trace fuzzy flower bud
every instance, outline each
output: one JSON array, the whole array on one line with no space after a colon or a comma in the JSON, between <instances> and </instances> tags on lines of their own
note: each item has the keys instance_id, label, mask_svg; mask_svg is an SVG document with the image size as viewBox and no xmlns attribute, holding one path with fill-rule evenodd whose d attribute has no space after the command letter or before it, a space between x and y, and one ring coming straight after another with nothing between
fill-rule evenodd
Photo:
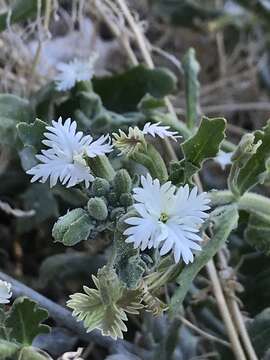
<instances>
[{"instance_id":1,"label":"fuzzy flower bud","mask_svg":"<svg viewBox=\"0 0 270 360\"><path fill-rule=\"evenodd\" d=\"M106 219L108 215L108 211L107 206L103 199L96 197L89 199L87 206L89 214L95 219L98 220L102 221Z\"/></svg>"},{"instance_id":2,"label":"fuzzy flower bud","mask_svg":"<svg viewBox=\"0 0 270 360\"><path fill-rule=\"evenodd\" d=\"M132 182L131 178L129 174L126 169L120 169L116 174L114 178L113 185L114 183L114 188L117 194L119 195L123 193L128 193L131 191L132 187Z\"/></svg>"},{"instance_id":3,"label":"fuzzy flower bud","mask_svg":"<svg viewBox=\"0 0 270 360\"><path fill-rule=\"evenodd\" d=\"M94 195L99 197L104 196L109 192L110 186L109 182L105 179L101 178L97 178L93 181L92 186L92 191Z\"/></svg>"}]
</instances>

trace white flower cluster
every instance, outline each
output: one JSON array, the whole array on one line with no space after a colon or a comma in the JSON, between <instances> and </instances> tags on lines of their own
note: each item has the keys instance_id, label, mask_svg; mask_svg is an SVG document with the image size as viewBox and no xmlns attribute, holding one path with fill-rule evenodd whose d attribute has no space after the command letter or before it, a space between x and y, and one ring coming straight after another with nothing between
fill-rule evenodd
<instances>
[{"instance_id":1,"label":"white flower cluster","mask_svg":"<svg viewBox=\"0 0 270 360\"><path fill-rule=\"evenodd\" d=\"M86 161L87 157L92 158L112 151L112 147L110 143L109 135L102 136L94 142L90 135L85 135L80 131L76 132L77 126L75 121L72 122L70 118L63 123L61 117L56 121L52 121L52 125L45 128L49 131L43 134L47 138L41 142L49 148L40 152L42 153L35 156L41 163L28 170L27 173L33 176L31 182L39 181L45 183L49 177L51 187L55 186L58 180L64 185L69 188L84 181L86 187L89 187L89 184L94 178Z\"/></svg>"},{"instance_id":2,"label":"white flower cluster","mask_svg":"<svg viewBox=\"0 0 270 360\"><path fill-rule=\"evenodd\" d=\"M134 207L138 213L137 217L127 218L126 223L132 226L125 230L124 234L128 236L125 242L133 243L135 248L139 248L144 251L147 248L160 248L160 255L164 255L172 250L176 264L182 258L185 263L193 262L194 256L192 250L201 250L200 244L196 243L202 241L201 237L197 234L200 226L209 215L204 211L209 209L209 200L206 193L197 194L197 189L195 186L190 192L188 184L178 189L169 182L161 185L158 179L153 180L149 174L145 177L141 176L141 181L142 187L134 188L134 198L136 202Z\"/></svg>"},{"instance_id":3,"label":"white flower cluster","mask_svg":"<svg viewBox=\"0 0 270 360\"><path fill-rule=\"evenodd\" d=\"M198 234L200 226L208 216L206 212L209 208L209 200L206 193L198 194L195 186L191 191L188 185L177 188L169 182L161 185L158 179L153 179L149 174L145 177L142 176L141 181L142 187L134 188L135 209L139 215L127 219L126 222L129 226L124 233L127 237L126 242L133 243L135 248L139 248L143 251L147 248L157 248L162 256L172 251L177 264L181 258L187 264L194 259L193 250L202 250L199 244L202 240ZM111 152L112 148L108 134L94 141L90 135L84 135L81 131L77 131L77 123L68 119L63 122L61 117L56 121L52 121L52 126L48 126L44 135L46 139L42 141L48 148L35 157L41 162L26 172L33 176L32 182L39 180L42 184L49 179L51 187L55 186L58 180L67 187L72 187L84 181L86 188L94 178L86 158L91 158ZM170 138L176 141L178 137L177 132L170 131L168 126L164 126L159 123L153 123L147 122L141 131L138 127L130 128L127 134L120 130L120 134L113 134L115 147L123 154L131 154L146 146L145 136L149 135L153 137ZM75 60L67 64L58 64L59 73L56 78L57 90L64 91L70 89L79 81L90 80L93 75L93 67L97 56L93 56L88 62L82 62ZM231 154L220 153L216 160L224 167L229 164ZM0 302L10 292L10 288L0 282Z\"/></svg>"},{"instance_id":4,"label":"white flower cluster","mask_svg":"<svg viewBox=\"0 0 270 360\"><path fill-rule=\"evenodd\" d=\"M6 282L7 281L0 280L0 304L8 304L12 295L11 288L11 284Z\"/></svg>"}]
</instances>

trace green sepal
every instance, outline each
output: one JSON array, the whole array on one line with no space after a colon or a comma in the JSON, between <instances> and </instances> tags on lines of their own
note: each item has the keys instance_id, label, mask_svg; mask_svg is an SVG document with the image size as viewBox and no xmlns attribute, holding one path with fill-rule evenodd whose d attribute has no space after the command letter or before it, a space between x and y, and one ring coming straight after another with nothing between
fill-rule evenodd
<instances>
[{"instance_id":1,"label":"green sepal","mask_svg":"<svg viewBox=\"0 0 270 360\"><path fill-rule=\"evenodd\" d=\"M87 212L84 209L78 208L70 211L65 215L60 217L54 225L52 231L52 235L56 242L60 242L67 246L72 246L88 238L94 226Z\"/></svg>"}]
</instances>

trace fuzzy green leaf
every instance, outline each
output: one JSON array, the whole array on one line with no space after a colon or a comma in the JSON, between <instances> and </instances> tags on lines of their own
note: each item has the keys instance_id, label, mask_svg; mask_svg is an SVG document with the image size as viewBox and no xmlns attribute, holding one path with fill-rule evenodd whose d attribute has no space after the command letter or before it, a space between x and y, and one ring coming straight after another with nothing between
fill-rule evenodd
<instances>
[{"instance_id":1,"label":"fuzzy green leaf","mask_svg":"<svg viewBox=\"0 0 270 360\"><path fill-rule=\"evenodd\" d=\"M95 92L100 95L105 107L110 110L122 113L123 112L136 111L138 103L147 93L157 98L162 98L176 89L176 78L173 73L172 73L166 69L148 69L141 65L129 70L124 73L102 78L93 78L93 84Z\"/></svg>"},{"instance_id":2,"label":"fuzzy green leaf","mask_svg":"<svg viewBox=\"0 0 270 360\"><path fill-rule=\"evenodd\" d=\"M18 297L14 302L5 322L7 327L11 329L10 335L10 339L13 339L19 343L23 345L31 345L34 338L38 335L44 333L48 333L50 329L47 325L41 324L48 316L48 312L40 307L33 301L25 297Z\"/></svg>"},{"instance_id":3,"label":"fuzzy green leaf","mask_svg":"<svg viewBox=\"0 0 270 360\"><path fill-rule=\"evenodd\" d=\"M88 279L89 274L96 273L98 269L104 265L105 261L105 257L102 255L91 255L86 253L80 252L72 252L70 253L58 254L47 257L42 263L40 269L39 274L39 284L43 287L54 282L61 284L65 282L65 280L69 281L75 279L79 281Z\"/></svg>"},{"instance_id":4,"label":"fuzzy green leaf","mask_svg":"<svg viewBox=\"0 0 270 360\"><path fill-rule=\"evenodd\" d=\"M0 94L0 113L2 117L13 119L17 122L15 123L24 122L29 123L34 120L33 119L34 117L34 113L28 101L17 96L10 94Z\"/></svg>"},{"instance_id":5,"label":"fuzzy green leaf","mask_svg":"<svg viewBox=\"0 0 270 360\"><path fill-rule=\"evenodd\" d=\"M252 322L248 327L248 330L252 343L259 358L262 359L264 355L270 348L270 308L266 308L266 309L256 316Z\"/></svg>"},{"instance_id":6,"label":"fuzzy green leaf","mask_svg":"<svg viewBox=\"0 0 270 360\"><path fill-rule=\"evenodd\" d=\"M119 232L115 232L114 243L114 248L116 253L114 261L114 266L119 277L125 284L129 288L136 288L140 281L145 270L144 266L144 262L141 260L138 249L134 249L133 245L125 242L125 237Z\"/></svg>"},{"instance_id":7,"label":"fuzzy green leaf","mask_svg":"<svg viewBox=\"0 0 270 360\"><path fill-rule=\"evenodd\" d=\"M199 107L199 93L200 85L198 79L198 75L200 70L200 66L195 56L195 50L192 48L190 48L184 57L183 62L183 66L185 78L185 84L186 106L186 115L188 127L192 128L196 125L198 117Z\"/></svg>"},{"instance_id":8,"label":"fuzzy green leaf","mask_svg":"<svg viewBox=\"0 0 270 360\"><path fill-rule=\"evenodd\" d=\"M235 182L234 190L240 195L247 191L259 183L263 182L266 176L266 170L268 170L266 166L266 162L270 155L270 120L267 124L263 129L254 132L254 138L253 149L255 149L246 163L242 166L237 175L237 179Z\"/></svg>"},{"instance_id":9,"label":"fuzzy green leaf","mask_svg":"<svg viewBox=\"0 0 270 360\"><path fill-rule=\"evenodd\" d=\"M118 338L123 338L123 332L127 331L124 321L127 321L127 317L126 312L136 314L138 309L142 307L139 303L141 299L136 291L124 290L122 285L113 269L104 267L98 271L98 278L92 276L97 289L91 289L85 286L84 287L85 294L81 293L77 293L70 296L71 299L67 302L67 306L73 309L73 315L77 317L78 320L83 321L88 332L92 331L94 328L101 330L102 334L106 336L110 336L115 339Z\"/></svg>"},{"instance_id":10,"label":"fuzzy green leaf","mask_svg":"<svg viewBox=\"0 0 270 360\"><path fill-rule=\"evenodd\" d=\"M20 98L14 95L6 94L0 94L0 143L11 146L14 146L16 141L17 137L16 125L21 121L30 122L33 117L33 113L28 101Z\"/></svg>"},{"instance_id":11,"label":"fuzzy green leaf","mask_svg":"<svg viewBox=\"0 0 270 360\"><path fill-rule=\"evenodd\" d=\"M80 208L69 211L66 215L60 217L53 227L52 234L56 242L60 242L67 246L72 246L82 241L87 239L91 231L94 227L89 216L85 210Z\"/></svg>"},{"instance_id":12,"label":"fuzzy green leaf","mask_svg":"<svg viewBox=\"0 0 270 360\"><path fill-rule=\"evenodd\" d=\"M16 344L12 342L2 339L0 339L0 360L5 360L14 359L13 356L17 353L19 349L19 345Z\"/></svg>"},{"instance_id":13,"label":"fuzzy green leaf","mask_svg":"<svg viewBox=\"0 0 270 360\"><path fill-rule=\"evenodd\" d=\"M46 123L39 119L35 119L35 121L34 122L29 124L24 122L17 125L17 128L18 134L21 140L25 146L27 145L35 148L38 153L42 147L42 142L41 142L44 136L43 135L46 130L47 123Z\"/></svg>"},{"instance_id":14,"label":"fuzzy green leaf","mask_svg":"<svg viewBox=\"0 0 270 360\"><path fill-rule=\"evenodd\" d=\"M268 255L270 255L270 218L257 214L251 214L249 220L248 225L245 231L245 239L247 240L250 245L267 254Z\"/></svg>"},{"instance_id":15,"label":"fuzzy green leaf","mask_svg":"<svg viewBox=\"0 0 270 360\"><path fill-rule=\"evenodd\" d=\"M210 119L206 117L203 117L199 127L194 136L187 140L182 144L182 147L186 161L199 168L200 168L203 162L208 159L216 156L219 150L221 142L224 140L225 134L226 120L223 118L216 118Z\"/></svg>"},{"instance_id":16,"label":"fuzzy green leaf","mask_svg":"<svg viewBox=\"0 0 270 360\"><path fill-rule=\"evenodd\" d=\"M22 198L25 210L35 210L35 215L30 218L20 218L16 219L17 230L21 233L27 232L41 224L42 222L51 218L56 218L59 214L58 209L58 205L56 200L52 194L48 186L45 184L36 183L31 186L26 192L22 194L21 198Z\"/></svg>"},{"instance_id":17,"label":"fuzzy green leaf","mask_svg":"<svg viewBox=\"0 0 270 360\"><path fill-rule=\"evenodd\" d=\"M196 255L194 262L184 267L184 268L177 278L176 280L179 286L176 290L171 299L170 308L171 313L174 314L178 312L187 293L191 285L193 280L198 273L216 253L221 247L225 242L233 229L237 226L238 218L238 214L237 207L233 205L228 206L224 207L222 212L217 216L213 218L214 224L213 235L211 239L203 246L201 251Z\"/></svg>"}]
</instances>

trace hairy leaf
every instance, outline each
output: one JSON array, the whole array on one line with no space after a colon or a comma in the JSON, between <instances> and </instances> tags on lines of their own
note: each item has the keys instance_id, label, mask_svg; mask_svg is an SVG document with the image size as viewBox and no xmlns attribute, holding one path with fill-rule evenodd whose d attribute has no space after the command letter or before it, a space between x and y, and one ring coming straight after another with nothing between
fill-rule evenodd
<instances>
[{"instance_id":1,"label":"hairy leaf","mask_svg":"<svg viewBox=\"0 0 270 360\"><path fill-rule=\"evenodd\" d=\"M226 125L226 120L223 118L216 118L210 119L204 116L197 131L194 136L187 140L182 144L182 147L186 161L199 168L206 159L212 158L216 156L219 150L221 142L224 140L225 135L224 133Z\"/></svg>"},{"instance_id":2,"label":"hairy leaf","mask_svg":"<svg viewBox=\"0 0 270 360\"><path fill-rule=\"evenodd\" d=\"M98 271L98 277L92 276L92 277L97 289L91 289L85 286L84 287L85 294L83 293L77 293L69 297L72 299L67 302L67 306L73 309L73 315L83 322L88 332L92 331L94 328L101 330L102 334L114 338L123 338L123 332L127 331L124 321L127 321L127 317L126 312L136 314L142 306L140 303L141 299L137 290L129 290L124 288L113 269L104 267Z\"/></svg>"},{"instance_id":3,"label":"hairy leaf","mask_svg":"<svg viewBox=\"0 0 270 360\"><path fill-rule=\"evenodd\" d=\"M263 129L254 132L254 141L253 148L255 145L255 150L252 155L247 162L243 165L239 171L235 184L234 189L241 195L259 183L263 182L266 176L265 172L269 169L266 168L266 162L270 155L270 120L267 124Z\"/></svg>"},{"instance_id":4,"label":"hairy leaf","mask_svg":"<svg viewBox=\"0 0 270 360\"><path fill-rule=\"evenodd\" d=\"M19 349L19 345L16 344L10 341L4 340L5 339L0 339L0 360L8 360L12 357L17 353Z\"/></svg>"},{"instance_id":5,"label":"hairy leaf","mask_svg":"<svg viewBox=\"0 0 270 360\"><path fill-rule=\"evenodd\" d=\"M248 330L252 343L259 358L262 359L267 350L270 348L270 308L266 308L266 309L256 316L252 322L248 327Z\"/></svg>"},{"instance_id":6,"label":"hairy leaf","mask_svg":"<svg viewBox=\"0 0 270 360\"><path fill-rule=\"evenodd\" d=\"M53 255L45 259L45 261L41 264L40 271L39 282L42 286L46 286L50 283L55 281L62 282L65 280L87 278L88 278L89 274L96 273L97 270L104 265L105 261L105 257L101 255L97 255L93 256L85 253L79 252L73 252L69 253Z\"/></svg>"},{"instance_id":7,"label":"hairy leaf","mask_svg":"<svg viewBox=\"0 0 270 360\"><path fill-rule=\"evenodd\" d=\"M154 69L152 70L140 65L129 70L124 73L102 78L93 78L93 84L95 92L100 95L105 107L110 110L122 113L123 112L136 111L138 103L147 93L157 98L161 98L172 92L176 89L176 78L171 72L166 69Z\"/></svg>"},{"instance_id":8,"label":"hairy leaf","mask_svg":"<svg viewBox=\"0 0 270 360\"><path fill-rule=\"evenodd\" d=\"M245 238L248 242L250 245L267 254L268 255L270 255L270 219L266 217L262 216L258 214L250 214L248 225L245 231Z\"/></svg>"},{"instance_id":9,"label":"hairy leaf","mask_svg":"<svg viewBox=\"0 0 270 360\"><path fill-rule=\"evenodd\" d=\"M46 184L35 183L26 192L22 194L21 198L22 198L25 210L35 210L35 215L30 218L19 218L16 220L17 230L22 233L29 231L37 226L46 220L57 217L59 214L58 209L58 205L49 188Z\"/></svg>"},{"instance_id":10,"label":"hairy leaf","mask_svg":"<svg viewBox=\"0 0 270 360\"><path fill-rule=\"evenodd\" d=\"M9 313L6 320L6 326L11 328L10 339L14 339L19 343L23 345L31 345L34 338L38 335L42 333L48 333L50 328L46 325L40 323L48 318L48 312L40 307L33 301L25 297L20 297L15 300Z\"/></svg>"},{"instance_id":11,"label":"hairy leaf","mask_svg":"<svg viewBox=\"0 0 270 360\"><path fill-rule=\"evenodd\" d=\"M233 229L237 226L238 218L238 214L237 207L233 205L225 206L221 213L213 219L214 223L213 235L211 239L203 246L201 251L196 256L194 262L184 267L184 268L177 278L176 280L179 286L176 290L171 299L170 308L171 313L174 314L178 312L187 293L191 285L193 280L198 273L206 264L216 253L221 247L225 242Z\"/></svg>"},{"instance_id":12,"label":"hairy leaf","mask_svg":"<svg viewBox=\"0 0 270 360\"><path fill-rule=\"evenodd\" d=\"M42 143L43 135L46 130L47 123L39 119L35 119L35 121L34 122L29 124L24 122L18 124L17 127L18 134L21 140L25 146L27 145L35 148L37 152L41 150L42 146Z\"/></svg>"}]
</instances>

